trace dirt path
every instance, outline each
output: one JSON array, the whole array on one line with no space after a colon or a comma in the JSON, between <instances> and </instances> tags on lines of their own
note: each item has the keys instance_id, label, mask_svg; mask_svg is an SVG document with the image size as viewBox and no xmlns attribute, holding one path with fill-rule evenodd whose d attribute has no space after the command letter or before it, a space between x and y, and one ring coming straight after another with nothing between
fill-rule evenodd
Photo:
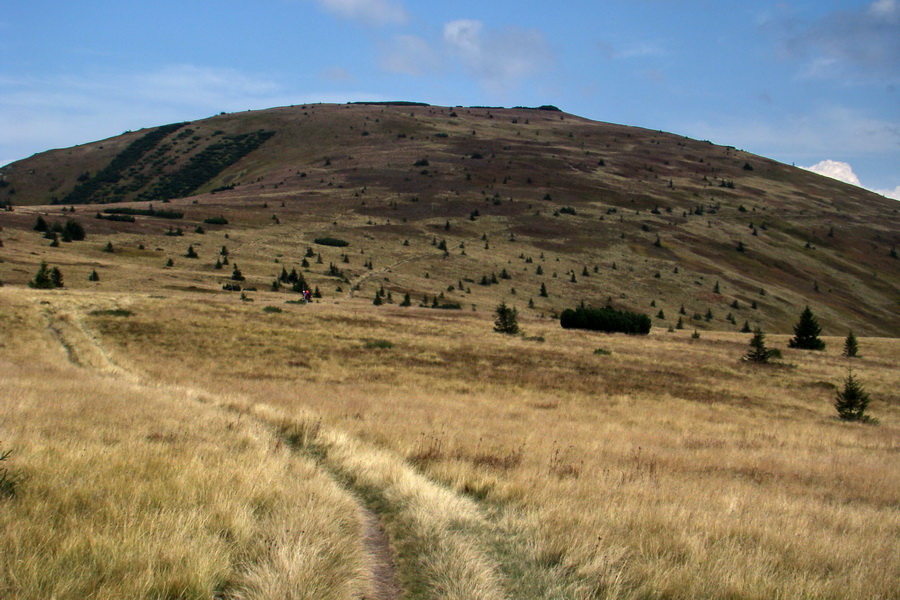
<instances>
[{"instance_id":1,"label":"dirt path","mask_svg":"<svg viewBox=\"0 0 900 600\"><path fill-rule=\"evenodd\" d=\"M65 351L70 362L82 368L96 370L109 376L124 380L135 386L159 386L153 381L148 382L146 375L126 369L115 361L83 321L81 311L72 302L56 301L43 304L41 312L49 332ZM398 600L404 592L398 582L396 562L390 542L378 514L357 501L363 525L363 544L370 570L371 591L369 595L362 596L360 600ZM197 391L181 389L176 385L167 385L192 397L197 398Z\"/></svg>"},{"instance_id":2,"label":"dirt path","mask_svg":"<svg viewBox=\"0 0 900 600\"><path fill-rule=\"evenodd\" d=\"M372 593L368 596L364 596L362 600L398 600L403 593L397 579L397 569L389 539L376 513L364 507L363 511L364 525L364 544L370 560L372 587Z\"/></svg>"}]
</instances>

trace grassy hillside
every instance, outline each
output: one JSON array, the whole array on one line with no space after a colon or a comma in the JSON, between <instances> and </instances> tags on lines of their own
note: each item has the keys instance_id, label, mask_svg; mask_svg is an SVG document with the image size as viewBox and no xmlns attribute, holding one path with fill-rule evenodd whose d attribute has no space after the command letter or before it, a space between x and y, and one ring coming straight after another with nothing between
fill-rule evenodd
<instances>
[{"instance_id":1,"label":"grassy hillside","mask_svg":"<svg viewBox=\"0 0 900 600\"><path fill-rule=\"evenodd\" d=\"M654 131L588 121L562 112L528 109L483 109L366 105L310 105L228 115L140 132L66 150L51 151L3 168L0 195L18 210L3 215L4 222L23 229L36 212L53 216L61 209L39 206L68 199L148 199L127 204L141 208L167 201L186 214L181 228L189 235L206 217L227 216L231 238L257 287L268 284L281 269L270 265L277 259L289 268L299 266L302 251L319 235L349 240L348 261L338 265L358 294L372 296L383 284L395 295L431 296L443 293L447 301L487 309L503 298L536 315L549 315L577 302L616 305L653 314L659 327L673 326L681 315L687 327L738 330L746 322L787 332L803 304L811 304L830 332L899 335L900 262L890 254L900 243L898 204L857 188L737 150ZM129 225L89 221L103 207L65 203L75 208L88 231L131 249L171 226L142 218ZM206 245L192 275L200 287L220 288L218 273L209 271L218 243L210 236L176 241ZM332 297L338 285L313 268L307 278ZM175 256L184 253L166 239L143 244ZM481 279L505 271L510 278L481 290ZM344 257L326 250L325 268ZM0 278L22 283L22 277L0 270ZM167 199L167 194L193 194L188 200ZM549 296L538 296L543 282Z\"/></svg>"},{"instance_id":2,"label":"grassy hillside","mask_svg":"<svg viewBox=\"0 0 900 600\"><path fill-rule=\"evenodd\" d=\"M0 458L0 523L0 589L0 598L92 597L353 600L435 599L898 598L900 386L900 261L890 254L900 244L897 202L737 150L652 131L592 122L552 110L365 105L311 105L213 117L41 154L3 169L0 222ZM558 314L581 303L645 312L654 324L648 337L561 329ZM842 423L832 406L850 367L869 392L876 424ZM806 304L825 329L823 352L790 349L787 338ZM767 366L743 361L751 336L738 330L760 324L784 357ZM518 309L520 336L493 333L494 308L502 301ZM54 289L29 288L43 262L63 278ZM842 357L843 338L851 327L859 339L859 358ZM317 294L308 305L292 287L299 279ZM79 196L90 203L51 203Z\"/></svg>"}]
</instances>

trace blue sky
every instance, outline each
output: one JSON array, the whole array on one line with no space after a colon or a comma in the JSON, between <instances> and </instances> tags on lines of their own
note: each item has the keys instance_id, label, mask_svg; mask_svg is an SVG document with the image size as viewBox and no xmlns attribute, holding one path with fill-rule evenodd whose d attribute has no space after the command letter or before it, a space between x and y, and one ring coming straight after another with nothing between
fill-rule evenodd
<instances>
[{"instance_id":1,"label":"blue sky","mask_svg":"<svg viewBox=\"0 0 900 600\"><path fill-rule=\"evenodd\" d=\"M382 99L413 100L443 105L553 105L587 118L657 129L734 146L782 161L816 169L900 199L900 0L816 0L739 2L730 0L570 0L558 2L369 0L215 0L6 1L0 20L0 166L39 151L92 141L135 129L237 111L292 104Z\"/></svg>"}]
</instances>

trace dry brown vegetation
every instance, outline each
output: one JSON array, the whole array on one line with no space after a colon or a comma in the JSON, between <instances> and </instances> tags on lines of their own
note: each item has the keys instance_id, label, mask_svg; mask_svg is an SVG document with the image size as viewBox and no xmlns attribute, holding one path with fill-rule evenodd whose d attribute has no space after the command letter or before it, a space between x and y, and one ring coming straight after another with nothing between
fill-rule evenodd
<instances>
[{"instance_id":1,"label":"dry brown vegetation","mask_svg":"<svg viewBox=\"0 0 900 600\"><path fill-rule=\"evenodd\" d=\"M287 128L213 184L240 183L236 189L165 204L186 214L180 221L140 216L134 224L92 219L96 207L26 206L0 215L0 446L16 492L0 494L0 597L390 599L378 590L365 528L374 513L387 532L405 599L900 598L900 379L897 332L898 262L885 254L900 230L888 203L730 148L535 110L513 124L514 111L460 109L323 106L223 116L196 128ZM598 306L607 302L653 315L654 329L646 338L563 330L553 315L583 300ZM850 365L873 399L868 408L878 425L839 422L832 403ZM787 349L790 326L808 302L825 327L826 351ZM86 227L88 239L53 247L31 227L39 214L52 222L74 217ZM784 357L767 366L742 361L751 335L736 333L744 321L760 325ZM36 179L21 191L48 190L50 160L68 156L55 184L80 172L82 148L35 157ZM296 268L325 298L308 305L293 304L299 295L269 288L282 269ZM501 300L518 309L522 336L493 334L493 309ZM66 288L39 292L26 286L42 261L61 269ZM749 259L731 246L765 215L769 228L753 239ZM244 274L243 294L221 290L236 263ZM841 357L843 337L853 327L861 357ZM419 308L440 294L463 310ZM698 203L721 206L714 215L681 216ZM348 240L344 249L312 243L322 235ZM736 190L703 183L702 176L738 181ZM194 233L205 218L220 215L230 222ZM478 280L505 271L512 277L483 287ZM392 294L393 304L372 305L381 287ZM685 330L669 332L684 305ZM836 237L826 235L829 220L841 218ZM170 225L184 229L181 237L163 235ZM428 156L428 175L412 163ZM817 248L802 248L811 231ZM408 291L414 306L397 305ZM578 214L551 214L570 205ZM332 262L345 277L328 275Z\"/></svg>"},{"instance_id":2,"label":"dry brown vegetation","mask_svg":"<svg viewBox=\"0 0 900 600\"><path fill-rule=\"evenodd\" d=\"M17 448L16 462L28 475L18 499L4 503L4 546L18 549L4 570L6 588L34 598L53 588L153 595L153 590L249 589L250 573L269 583L291 569L264 555L265 527L320 527L315 537L292 536L294 561L325 551L342 552L337 571L324 573L318 567L298 577L324 578L334 598L349 596L361 580L357 521L347 488L380 512L398 553L401 581L416 597L493 598L896 597L899 484L897 458L900 406L895 339L864 338L853 368L876 400L869 409L881 422L878 426L844 424L834 418L833 396L847 369L835 338L825 353L786 350L781 364L760 367L741 362L749 336L707 333L695 341L685 332L637 338L566 331L545 320L522 321L526 334L544 342L491 334L491 321L479 315L393 308L380 311L363 302L294 307L269 315L258 305L186 295L93 295L62 292L33 293L31 307L4 288L5 357L13 375L5 379L3 442ZM108 355L114 370L96 356L75 368L43 328L41 313L53 314L61 337L87 345L73 356ZM114 588L107 582L139 570L150 587ZM20 566L47 554L62 563L47 572L32 562L30 576ZM155 562L184 567L161 579ZM131 316L89 311L127 306ZM391 348L365 348L371 338L391 341ZM65 317L86 336L65 333ZM786 336L770 336L770 345L786 347ZM287 455L278 438L299 449ZM177 557L152 551L156 543Z\"/></svg>"}]
</instances>

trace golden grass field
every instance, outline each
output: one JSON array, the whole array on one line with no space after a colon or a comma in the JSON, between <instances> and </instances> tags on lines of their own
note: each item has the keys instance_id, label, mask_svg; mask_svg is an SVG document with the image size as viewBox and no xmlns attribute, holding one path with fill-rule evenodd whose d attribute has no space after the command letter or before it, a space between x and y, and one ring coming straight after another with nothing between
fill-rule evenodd
<instances>
[{"instance_id":1,"label":"golden grass field","mask_svg":"<svg viewBox=\"0 0 900 600\"><path fill-rule=\"evenodd\" d=\"M836 420L832 402L850 361L840 356L842 338L829 338L825 353L788 350L776 366L742 363L749 335L707 332L692 340L688 331L633 337L562 330L553 320L521 319L525 337L494 334L489 313L372 306L368 300L348 300L262 311L282 296L258 294L256 303L192 293L133 294L59 290L46 292L2 287L3 366L0 443L15 450L8 463L24 477L16 497L0 501L0 596L12 598L84 597L207 598L359 598L368 585L365 550L360 543L360 502L379 513L397 554L399 579L411 598L889 598L900 595L900 405L896 339L863 338L852 368L874 398L869 410L879 425L847 424ZM769 345L785 349L787 336L770 335Z\"/></svg>"},{"instance_id":2,"label":"golden grass field","mask_svg":"<svg viewBox=\"0 0 900 600\"><path fill-rule=\"evenodd\" d=\"M0 212L0 449L0 483L0 599L479 600L900 599L900 272L896 258L898 211L888 199L728 147L544 111L387 107L313 105L215 117L193 123L200 144L215 144L218 126L231 135L263 128L279 132L266 144L203 185L199 195L165 204L184 213L182 220L141 215L132 223L95 219L99 204L66 208L41 204L66 193L84 172L101 170L137 134L39 155L3 169L2 202L15 198L14 210ZM581 302L645 312L654 320L651 335L634 337L561 329L556 314ZM868 410L878 424L842 423L832 405L851 368L873 398ZM807 304L824 327L825 352L788 350L789 331ZM759 325L784 357L767 366L744 362L751 336L738 330ZM34 229L38 216L58 225L73 217L87 229L86 240L54 244ZM324 296L305 306L291 290L270 288L281 270L297 269ZM494 309L501 300L518 309L521 336L493 332ZM64 288L39 291L28 286L42 262L62 270ZM158 151L177 163L194 153L183 137ZM849 329L859 338L859 358L840 355ZM419 307L424 297L459 304L461 311ZM236 264L246 278L241 292L225 292ZM346 240L346 248L315 243L323 235ZM393 302L372 304L382 288Z\"/></svg>"}]
</instances>

